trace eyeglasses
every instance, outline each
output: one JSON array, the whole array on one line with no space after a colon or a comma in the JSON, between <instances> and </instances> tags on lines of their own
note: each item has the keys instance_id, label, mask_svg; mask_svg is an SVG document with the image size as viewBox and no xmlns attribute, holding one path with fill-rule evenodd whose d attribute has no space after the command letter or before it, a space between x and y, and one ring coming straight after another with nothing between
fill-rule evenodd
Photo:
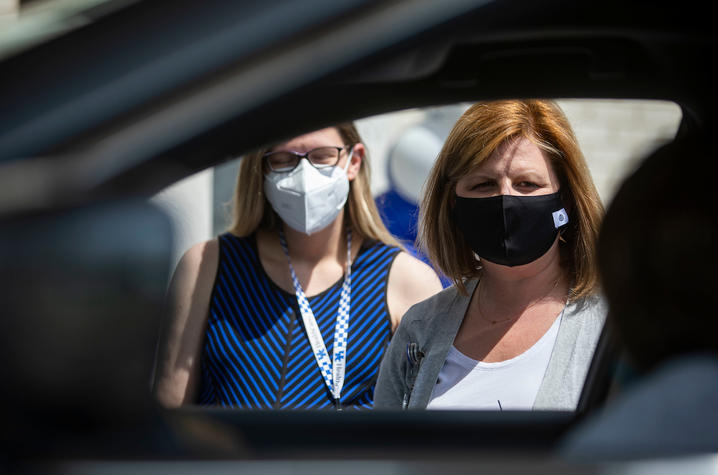
<instances>
[{"instance_id":1,"label":"eyeglasses","mask_svg":"<svg viewBox=\"0 0 718 475\"><path fill-rule=\"evenodd\" d=\"M299 164L301 159L306 158L316 169L321 169L335 166L338 163L341 153L345 148L350 151L351 147L324 146L313 149L303 154L289 151L282 151L270 152L264 155L263 158L269 170L277 172L287 172L291 171Z\"/></svg>"}]
</instances>

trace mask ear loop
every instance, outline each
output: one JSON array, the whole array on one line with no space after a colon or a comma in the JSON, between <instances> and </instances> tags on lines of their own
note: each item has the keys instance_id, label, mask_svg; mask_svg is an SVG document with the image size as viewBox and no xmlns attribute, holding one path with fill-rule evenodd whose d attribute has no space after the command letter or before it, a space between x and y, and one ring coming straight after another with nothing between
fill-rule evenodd
<instances>
[{"instance_id":1,"label":"mask ear loop","mask_svg":"<svg viewBox=\"0 0 718 475\"><path fill-rule=\"evenodd\" d=\"M349 150L349 152L346 163L343 169L343 171L346 173L348 171L349 165L351 162L352 157L353 157L354 146L353 144Z\"/></svg>"}]
</instances>

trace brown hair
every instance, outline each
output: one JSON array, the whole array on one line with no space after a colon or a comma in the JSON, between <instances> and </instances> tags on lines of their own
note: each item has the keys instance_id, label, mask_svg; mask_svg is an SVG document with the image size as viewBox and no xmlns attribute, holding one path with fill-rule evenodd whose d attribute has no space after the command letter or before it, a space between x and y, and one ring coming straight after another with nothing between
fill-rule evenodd
<instances>
[{"instance_id":1,"label":"brown hair","mask_svg":"<svg viewBox=\"0 0 718 475\"><path fill-rule=\"evenodd\" d=\"M265 197L263 188L264 178L262 158L273 146L269 145L245 155L241 161L232 206L232 214L233 220L228 231L240 237L247 236L259 229L277 229L279 218ZM350 184L350 189L345 208L352 231L362 239L370 239L401 247L399 243L387 230L380 216L370 190L370 169L367 155L364 156L357 176ZM345 144L352 145L363 142L354 123L345 123L333 127L338 131Z\"/></svg>"},{"instance_id":2,"label":"brown hair","mask_svg":"<svg viewBox=\"0 0 718 475\"><path fill-rule=\"evenodd\" d=\"M569 215L569 224L561 234L566 243L561 246L562 263L572 282L571 300L575 300L593 293L598 283L595 246L603 212L603 206L575 136L565 115L556 102L545 100L504 100L476 103L461 116L450 133L430 173L420 211L419 240L431 259L457 286L462 293L466 294L465 279L481 278L481 268L471 248L454 222L452 210L457 181L483 162L500 146L510 140L522 137L533 141L548 157L559 179L562 199Z\"/></svg>"}]
</instances>

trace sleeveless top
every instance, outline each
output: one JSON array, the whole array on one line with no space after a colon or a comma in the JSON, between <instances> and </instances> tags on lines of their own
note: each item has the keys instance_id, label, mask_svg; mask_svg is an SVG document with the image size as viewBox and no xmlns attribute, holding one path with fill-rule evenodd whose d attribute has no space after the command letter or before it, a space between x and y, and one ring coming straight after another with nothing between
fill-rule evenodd
<instances>
[{"instance_id":1,"label":"sleeveless top","mask_svg":"<svg viewBox=\"0 0 718 475\"><path fill-rule=\"evenodd\" d=\"M266 273L258 257L255 236L242 238L226 233L218 237L220 248L219 264L210 303L208 321L201 361L202 373L199 404L252 409L333 409L335 404L318 368L303 324L296 297L277 286ZM400 249L380 242L364 242L352 264L351 304L348 335L345 381L340 401L343 408L371 408L379 364L391 337L391 324L386 298L389 270ZM344 276L334 285L317 295L308 298L331 359L335 323Z\"/></svg>"}]
</instances>

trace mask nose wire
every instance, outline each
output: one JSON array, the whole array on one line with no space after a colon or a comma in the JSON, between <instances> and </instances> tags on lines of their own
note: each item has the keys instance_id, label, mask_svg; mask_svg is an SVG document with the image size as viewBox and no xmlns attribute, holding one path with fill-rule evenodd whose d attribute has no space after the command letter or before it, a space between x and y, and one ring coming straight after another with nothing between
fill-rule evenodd
<instances>
[{"instance_id":1,"label":"mask nose wire","mask_svg":"<svg viewBox=\"0 0 718 475\"><path fill-rule=\"evenodd\" d=\"M308 157L301 157L299 162L295 168L295 169L299 168L302 163L305 162L306 162L305 166L309 165L310 166L314 167L314 165L309 161Z\"/></svg>"}]
</instances>

